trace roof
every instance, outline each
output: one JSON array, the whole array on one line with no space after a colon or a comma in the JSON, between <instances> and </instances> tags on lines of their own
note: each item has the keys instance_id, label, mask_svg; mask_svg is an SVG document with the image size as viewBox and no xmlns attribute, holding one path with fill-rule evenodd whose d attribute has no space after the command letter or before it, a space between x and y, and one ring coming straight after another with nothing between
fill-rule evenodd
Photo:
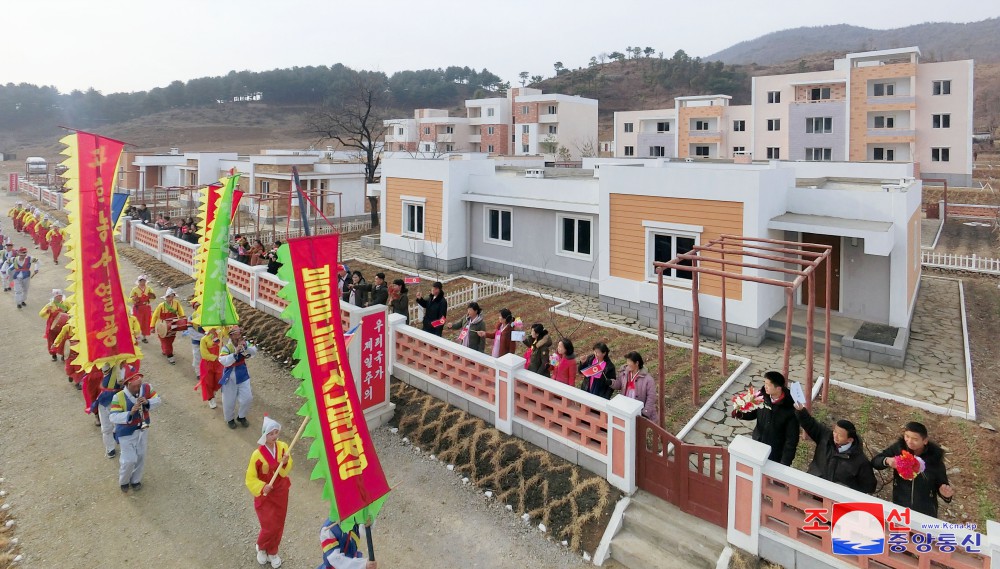
<instances>
[{"instance_id":1,"label":"roof","mask_svg":"<svg viewBox=\"0 0 1000 569\"><path fill-rule=\"evenodd\" d=\"M768 224L768 229L820 234L864 239L864 252L871 255L888 256L892 251L894 243L893 223L861 220L808 214L786 213L771 219Z\"/></svg>"}]
</instances>

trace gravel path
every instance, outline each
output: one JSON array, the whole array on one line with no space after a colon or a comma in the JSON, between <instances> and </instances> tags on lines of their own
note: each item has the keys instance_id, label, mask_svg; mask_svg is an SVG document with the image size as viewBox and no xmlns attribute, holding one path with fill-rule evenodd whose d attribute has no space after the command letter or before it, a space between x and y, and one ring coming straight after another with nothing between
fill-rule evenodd
<instances>
[{"instance_id":1,"label":"gravel path","mask_svg":"<svg viewBox=\"0 0 1000 569\"><path fill-rule=\"evenodd\" d=\"M142 346L146 354L142 369L165 401L153 417L143 490L123 496L117 486L117 460L105 459L98 429L84 412L81 393L67 384L60 364L49 361L41 335L43 322L37 315L51 288L66 286L64 266L53 266L49 255L33 285L26 310L15 310L11 293L0 294L0 348L6 356L0 380L0 464L27 567L45 568L67 566L120 568L155 567L256 568L253 550L258 525L242 478L265 411L285 426L287 441L298 422L294 414L301 404L288 371L264 356L249 362L255 396L250 429L227 429L220 410L208 410L194 389L189 342L180 337L176 343L177 366L168 366L154 342ZM577 568L588 565L497 504L491 502L439 462L417 452L385 427L372 434L393 490L375 528L376 554L382 568L474 567L478 568L525 567ZM313 463L298 450L292 477L292 491L281 554L288 568L315 567L319 560L318 529L326 513L319 482L306 479ZM3 229L13 232L6 212L17 199L6 194L0 196ZM124 259L121 264L122 283L132 283L138 270Z\"/></svg>"}]
</instances>

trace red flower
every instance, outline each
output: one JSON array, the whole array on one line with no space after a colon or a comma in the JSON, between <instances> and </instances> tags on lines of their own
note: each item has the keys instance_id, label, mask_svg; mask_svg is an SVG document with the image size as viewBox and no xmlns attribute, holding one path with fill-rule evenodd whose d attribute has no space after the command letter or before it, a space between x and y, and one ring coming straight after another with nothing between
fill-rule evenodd
<instances>
[{"instance_id":1,"label":"red flower","mask_svg":"<svg viewBox=\"0 0 1000 569\"><path fill-rule=\"evenodd\" d=\"M925 464L923 460L904 449L895 459L895 469L900 476L904 479L910 481L914 480L925 468Z\"/></svg>"}]
</instances>

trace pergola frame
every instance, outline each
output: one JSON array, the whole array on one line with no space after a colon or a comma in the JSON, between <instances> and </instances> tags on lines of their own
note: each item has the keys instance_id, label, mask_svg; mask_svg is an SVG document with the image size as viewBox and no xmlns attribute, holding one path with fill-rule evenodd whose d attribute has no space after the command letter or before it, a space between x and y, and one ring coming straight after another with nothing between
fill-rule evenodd
<instances>
[{"instance_id":1,"label":"pergola frame","mask_svg":"<svg viewBox=\"0 0 1000 569\"><path fill-rule=\"evenodd\" d=\"M811 408L813 380L815 290L816 268L826 262L826 279L824 373L822 400L826 402L830 380L830 312L832 279L831 246L763 238L757 238L725 234L703 245L695 246L690 252L678 255L668 262L655 262L658 290L658 408L660 419L664 420L665 371L664 326L664 270L672 269L691 273L692 309L692 401L696 406L699 402L699 356L700 338L699 277L703 274L721 278L721 373L724 378L728 375L727 354L727 325L726 312L728 279L766 284L785 288L787 317L786 315L783 361L783 373L788 380L795 292L805 283L808 290L806 344L806 407ZM757 269L795 277L791 280L744 274L741 269ZM781 263L781 265L766 265L753 262L747 262L747 258ZM788 269L787 264L797 265Z\"/></svg>"}]
</instances>

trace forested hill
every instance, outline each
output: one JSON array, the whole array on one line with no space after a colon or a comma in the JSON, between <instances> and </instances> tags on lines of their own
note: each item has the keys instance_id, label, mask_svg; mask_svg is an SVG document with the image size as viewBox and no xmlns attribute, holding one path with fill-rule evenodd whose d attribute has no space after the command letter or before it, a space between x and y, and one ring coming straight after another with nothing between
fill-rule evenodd
<instances>
[{"instance_id":1,"label":"forested hill","mask_svg":"<svg viewBox=\"0 0 1000 569\"><path fill-rule=\"evenodd\" d=\"M750 64L769 65L798 59L820 51L853 52L919 46L925 61L941 61L963 59L973 59L983 62L1000 62L1000 17L967 23L931 22L894 29L882 30L846 25L803 27L773 32L752 40L741 42L705 58L712 61L718 60L731 64Z\"/></svg>"}]
</instances>

